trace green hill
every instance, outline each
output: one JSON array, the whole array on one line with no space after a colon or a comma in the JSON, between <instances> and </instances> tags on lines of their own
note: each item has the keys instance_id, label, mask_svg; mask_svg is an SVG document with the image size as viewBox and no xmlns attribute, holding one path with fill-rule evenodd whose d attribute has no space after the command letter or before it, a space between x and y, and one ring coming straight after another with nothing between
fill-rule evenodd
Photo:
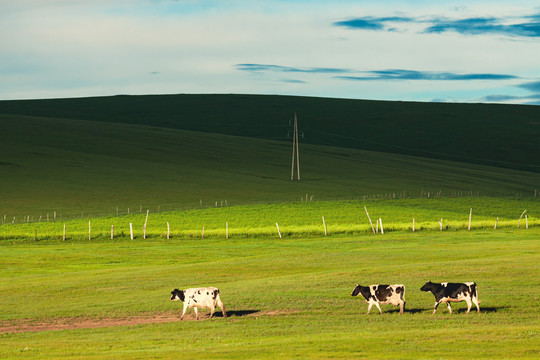
<instances>
[{"instance_id":1,"label":"green hill","mask_svg":"<svg viewBox=\"0 0 540 360\"><path fill-rule=\"evenodd\" d=\"M0 190L0 217L19 222L30 215L33 220L56 213L64 217L110 215L123 214L149 208L153 211L214 206L291 201L300 201L301 197L318 200L363 199L370 198L432 195L453 196L463 195L532 197L539 183L539 173L403 155L301 143L300 150L302 181L291 181L291 144L287 142L134 124L0 114L0 172L2 180Z\"/></svg>"},{"instance_id":2,"label":"green hill","mask_svg":"<svg viewBox=\"0 0 540 360\"><path fill-rule=\"evenodd\" d=\"M98 121L138 125L145 125L170 129L188 130L266 139L285 140L292 129L289 122L294 113L298 114L303 143L403 154L473 163L540 172L540 153L537 145L540 134L540 106L470 104L394 102L282 96L242 95L149 95L40 100L0 101L0 114L20 115Z\"/></svg>"}]
</instances>

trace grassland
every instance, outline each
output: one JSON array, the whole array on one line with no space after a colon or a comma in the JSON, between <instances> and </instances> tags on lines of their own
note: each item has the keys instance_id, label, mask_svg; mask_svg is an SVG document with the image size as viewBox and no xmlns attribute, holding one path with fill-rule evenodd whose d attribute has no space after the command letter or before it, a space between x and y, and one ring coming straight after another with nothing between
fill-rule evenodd
<instances>
[{"instance_id":1,"label":"grassland","mask_svg":"<svg viewBox=\"0 0 540 360\"><path fill-rule=\"evenodd\" d=\"M536 358L540 345L538 311L540 244L540 181L538 107L485 105L395 103L270 96L182 95L17 101L0 102L0 358L58 359L236 358L345 358L453 359ZM219 286L230 318L178 322L179 304L168 301L172 287ZM453 305L455 316L442 309L432 316L433 297L418 290L427 281L477 281L483 313L464 315L464 303ZM407 312L402 317L390 306L383 307L384 315L365 316L366 303L349 295L355 284L402 283L407 287ZM300 143L302 181L290 181L291 144L287 141L288 117L297 111L304 136ZM364 206L373 220L382 218L386 234L372 234ZM516 224L525 209L529 228ZM141 235L148 208L147 240ZM473 211L471 232L467 230L470 207ZM129 238L129 223L134 224L135 240ZM92 240L88 240L88 222L92 229ZM115 240L110 239L111 224L115 230ZM322 215L329 235L324 237ZM172 236L166 240L167 222ZM276 221L284 238L278 238ZM67 239L62 240L64 223Z\"/></svg>"},{"instance_id":2,"label":"grassland","mask_svg":"<svg viewBox=\"0 0 540 360\"><path fill-rule=\"evenodd\" d=\"M0 101L0 114L22 115L142 125L170 129L190 130L263 139L286 140L288 132L292 130L289 120L294 113L298 114L303 143L403 154L540 172L537 140L540 136L540 106L477 104L426 103L375 101L287 96L179 94L180 95L130 96L10 101Z\"/></svg>"},{"instance_id":3,"label":"grassland","mask_svg":"<svg viewBox=\"0 0 540 360\"><path fill-rule=\"evenodd\" d=\"M0 216L19 223L29 216L35 221L55 213L63 218L104 216L122 214L137 212L143 207L153 211L200 208L200 204L211 205L225 201L231 205L298 201L307 194L317 200L362 200L368 197L381 197L405 192L405 197L417 197L442 191L442 197L473 195L533 198L540 182L540 173L402 155L317 145L301 144L300 149L302 181L290 181L290 144L285 142L118 123L108 123L80 120L0 115L0 153L5 155L0 163L2 182L0 189Z\"/></svg>"},{"instance_id":4,"label":"grassland","mask_svg":"<svg viewBox=\"0 0 540 360\"><path fill-rule=\"evenodd\" d=\"M282 236L294 238L324 234L324 224L329 234L364 234L372 231L365 209L369 211L373 224L379 219L383 219L383 230L387 232L400 231L412 231L412 222L414 217L416 231L441 231L441 218L443 231L456 231L469 228L469 214L472 207L471 229L494 229L496 221L498 228L515 228L538 227L540 223L540 201L533 199L514 199L475 197L447 198L385 199L358 201L302 201L252 205L228 206L214 205L188 210L161 212L152 211L146 220L146 211L129 215L79 219L48 221L0 225L0 239L18 241L63 240L65 224L66 238L75 241L88 241L90 224L92 240L99 241L109 239L113 224L115 237L130 238L130 223L134 230L134 237L140 240L143 236L143 225L147 221L146 236L150 238L166 238L168 222L171 237L180 239L201 238L203 229L205 238L241 237L245 238L278 237L277 222ZM521 216L524 210L527 217Z\"/></svg>"},{"instance_id":5,"label":"grassland","mask_svg":"<svg viewBox=\"0 0 540 360\"><path fill-rule=\"evenodd\" d=\"M398 358L403 359L536 358L539 343L538 294L539 233L537 229L518 229L410 233L395 232L384 236L364 235L314 236L291 239L274 238L191 240L166 240L162 239L83 242L42 241L38 244L3 242L1 262L0 305L0 324L70 323L82 319L111 319L178 314L179 304L168 301L170 288L212 284L220 288L230 317L210 320L159 323L99 328L0 334L0 352L3 358L83 358L87 359L146 358L197 358L211 356L217 358ZM433 297L418 290L427 279L434 281L477 281L483 313L464 315L464 303L453 305L455 314L451 317L443 307L432 316ZM407 312L401 317L391 305L383 306L383 314L364 315L367 307L362 300L349 295L356 283L404 283L407 288Z\"/></svg>"}]
</instances>

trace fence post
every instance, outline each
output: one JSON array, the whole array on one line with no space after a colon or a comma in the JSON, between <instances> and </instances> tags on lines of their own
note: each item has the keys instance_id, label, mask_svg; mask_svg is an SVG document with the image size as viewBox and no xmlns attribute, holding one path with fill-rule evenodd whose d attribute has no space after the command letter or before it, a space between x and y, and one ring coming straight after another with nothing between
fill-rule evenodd
<instances>
[{"instance_id":1,"label":"fence post","mask_svg":"<svg viewBox=\"0 0 540 360\"><path fill-rule=\"evenodd\" d=\"M143 228L143 239L146 239L146 230L148 217L149 213L149 209L147 209L147 212L145 222Z\"/></svg>"},{"instance_id":2,"label":"fence post","mask_svg":"<svg viewBox=\"0 0 540 360\"><path fill-rule=\"evenodd\" d=\"M171 239L170 238L170 226L168 221L167 223L167 240Z\"/></svg>"},{"instance_id":3,"label":"fence post","mask_svg":"<svg viewBox=\"0 0 540 360\"><path fill-rule=\"evenodd\" d=\"M365 211L370 223L373 233L375 234L375 230L373 226L372 221L367 210L367 207L364 207Z\"/></svg>"},{"instance_id":4,"label":"fence post","mask_svg":"<svg viewBox=\"0 0 540 360\"><path fill-rule=\"evenodd\" d=\"M525 214L526 210L524 210L522 214L521 214L519 219L518 220L518 226L517 226L519 229L520 225L520 221L524 214Z\"/></svg>"},{"instance_id":5,"label":"fence post","mask_svg":"<svg viewBox=\"0 0 540 360\"><path fill-rule=\"evenodd\" d=\"M494 229L497 229L497 225L499 218L497 217L495 222Z\"/></svg>"},{"instance_id":6,"label":"fence post","mask_svg":"<svg viewBox=\"0 0 540 360\"><path fill-rule=\"evenodd\" d=\"M415 218L413 218L412 225L412 231L415 232Z\"/></svg>"},{"instance_id":7,"label":"fence post","mask_svg":"<svg viewBox=\"0 0 540 360\"><path fill-rule=\"evenodd\" d=\"M471 228L471 226L472 212L472 208L470 208L469 220L468 227L469 232Z\"/></svg>"},{"instance_id":8,"label":"fence post","mask_svg":"<svg viewBox=\"0 0 540 360\"><path fill-rule=\"evenodd\" d=\"M325 236L327 236L327 228L325 223L325 219L323 215L322 218L324 229Z\"/></svg>"},{"instance_id":9,"label":"fence post","mask_svg":"<svg viewBox=\"0 0 540 360\"><path fill-rule=\"evenodd\" d=\"M112 223L111 228L111 240L115 239L114 238L114 226Z\"/></svg>"},{"instance_id":10,"label":"fence post","mask_svg":"<svg viewBox=\"0 0 540 360\"><path fill-rule=\"evenodd\" d=\"M64 223L63 228L63 241L67 240L66 239L66 226Z\"/></svg>"},{"instance_id":11,"label":"fence post","mask_svg":"<svg viewBox=\"0 0 540 360\"><path fill-rule=\"evenodd\" d=\"M384 231L382 222L382 218L379 218L379 221L381 230L381 234L385 235L384 234Z\"/></svg>"},{"instance_id":12,"label":"fence post","mask_svg":"<svg viewBox=\"0 0 540 360\"><path fill-rule=\"evenodd\" d=\"M130 236L132 241L134 239L133 234L133 230L132 223L130 223Z\"/></svg>"},{"instance_id":13,"label":"fence post","mask_svg":"<svg viewBox=\"0 0 540 360\"><path fill-rule=\"evenodd\" d=\"M228 239L229 238L228 233L228 222L226 222L226 238Z\"/></svg>"},{"instance_id":14,"label":"fence post","mask_svg":"<svg viewBox=\"0 0 540 360\"><path fill-rule=\"evenodd\" d=\"M279 227L278 223L276 221L276 225L278 233L278 234L281 240L282 237Z\"/></svg>"},{"instance_id":15,"label":"fence post","mask_svg":"<svg viewBox=\"0 0 540 360\"><path fill-rule=\"evenodd\" d=\"M89 219L89 241L91 241L91 223Z\"/></svg>"}]
</instances>

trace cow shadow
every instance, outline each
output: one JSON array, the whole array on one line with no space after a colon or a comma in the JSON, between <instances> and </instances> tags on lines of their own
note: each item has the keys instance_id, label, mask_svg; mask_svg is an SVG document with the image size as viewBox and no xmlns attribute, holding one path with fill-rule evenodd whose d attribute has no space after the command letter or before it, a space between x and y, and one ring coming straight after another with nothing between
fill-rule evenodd
<instances>
[{"instance_id":1,"label":"cow shadow","mask_svg":"<svg viewBox=\"0 0 540 360\"><path fill-rule=\"evenodd\" d=\"M259 310L227 310L227 317L240 317L247 316L258 313L261 311ZM214 312L214 317L223 317L223 313L219 311Z\"/></svg>"},{"instance_id":2,"label":"cow shadow","mask_svg":"<svg viewBox=\"0 0 540 360\"><path fill-rule=\"evenodd\" d=\"M434 308L406 308L404 309L404 313L414 314L423 313L432 313ZM508 309L509 309L509 306L502 306L498 307L480 307L480 313L494 313ZM457 309L453 306L453 313L464 314L468 310L465 308L461 308ZM440 305L437 311L437 314L446 312L448 313L446 306L442 307ZM382 312L391 313L399 313L399 308L395 308ZM473 306L470 311L470 313L477 313L476 307Z\"/></svg>"},{"instance_id":3,"label":"cow shadow","mask_svg":"<svg viewBox=\"0 0 540 360\"><path fill-rule=\"evenodd\" d=\"M484 307L480 306L480 313L495 313L499 311L505 310L510 308L509 306L491 307ZM459 309L453 310L454 312L461 313L466 313L467 309L465 308L461 308ZM476 307L473 306L470 311L470 313L477 313Z\"/></svg>"},{"instance_id":4,"label":"cow shadow","mask_svg":"<svg viewBox=\"0 0 540 360\"><path fill-rule=\"evenodd\" d=\"M407 308L407 306L404 310L404 313L415 314L427 311L426 309L418 308ZM399 308L395 308L385 311L383 309L383 315L386 311L386 313L399 313Z\"/></svg>"},{"instance_id":5,"label":"cow shadow","mask_svg":"<svg viewBox=\"0 0 540 360\"><path fill-rule=\"evenodd\" d=\"M227 315L228 317L230 316L241 317L250 315L255 314L260 312L260 310L235 310L231 311L227 311Z\"/></svg>"}]
</instances>

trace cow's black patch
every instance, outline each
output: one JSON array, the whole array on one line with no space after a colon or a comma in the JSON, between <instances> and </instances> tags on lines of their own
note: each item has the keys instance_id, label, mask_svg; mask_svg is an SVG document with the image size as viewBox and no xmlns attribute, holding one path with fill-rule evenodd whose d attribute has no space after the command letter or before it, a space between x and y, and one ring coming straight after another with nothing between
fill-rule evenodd
<instances>
[{"instance_id":1,"label":"cow's black patch","mask_svg":"<svg viewBox=\"0 0 540 360\"><path fill-rule=\"evenodd\" d=\"M185 295L183 290L175 289L171 292L171 300L174 300L177 296L183 303L185 300Z\"/></svg>"},{"instance_id":2,"label":"cow's black patch","mask_svg":"<svg viewBox=\"0 0 540 360\"><path fill-rule=\"evenodd\" d=\"M215 289L213 293L213 299L215 300L217 297L219 293L219 290L217 289Z\"/></svg>"},{"instance_id":3,"label":"cow's black patch","mask_svg":"<svg viewBox=\"0 0 540 360\"><path fill-rule=\"evenodd\" d=\"M351 293L351 296L356 296L360 293L362 286L361 286L357 284Z\"/></svg>"},{"instance_id":4,"label":"cow's black patch","mask_svg":"<svg viewBox=\"0 0 540 360\"><path fill-rule=\"evenodd\" d=\"M357 296L360 294L367 300L369 300L371 298L372 298L370 290L370 288L365 286L357 285L351 294L351 296Z\"/></svg>"},{"instance_id":5,"label":"cow's black patch","mask_svg":"<svg viewBox=\"0 0 540 360\"><path fill-rule=\"evenodd\" d=\"M391 297L393 292L392 288L388 285L378 285L377 289L375 290L375 294L376 300L381 301L379 302L384 302L388 299L387 298Z\"/></svg>"}]
</instances>

